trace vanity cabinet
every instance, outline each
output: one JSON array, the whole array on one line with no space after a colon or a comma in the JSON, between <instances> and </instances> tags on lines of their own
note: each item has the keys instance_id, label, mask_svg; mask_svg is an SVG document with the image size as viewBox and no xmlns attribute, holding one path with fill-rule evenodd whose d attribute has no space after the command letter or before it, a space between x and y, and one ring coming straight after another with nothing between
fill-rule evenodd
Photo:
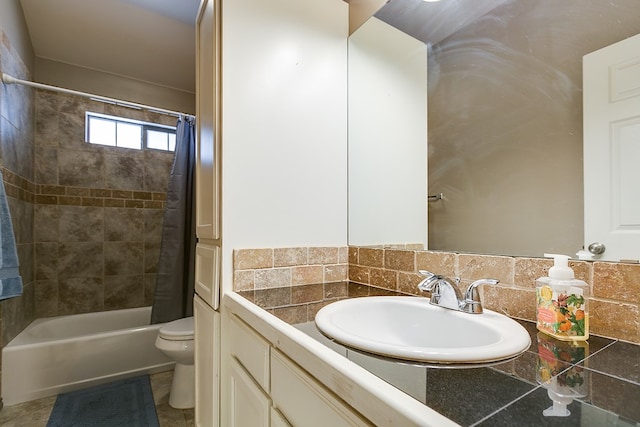
<instances>
[{"instance_id":1,"label":"vanity cabinet","mask_svg":"<svg viewBox=\"0 0 640 427\"><path fill-rule=\"evenodd\" d=\"M229 333L229 350L226 356L228 378L222 378L227 387L227 408L223 408L223 424L231 426L289 426L293 425L316 426L373 426L368 421L294 362L268 340L248 325L236 315L231 313L224 313L225 325Z\"/></svg>"},{"instance_id":2,"label":"vanity cabinet","mask_svg":"<svg viewBox=\"0 0 640 427\"><path fill-rule=\"evenodd\" d=\"M455 423L325 346L303 332L272 315L234 292L224 293L221 303L222 339L226 345L222 347L221 370L222 393L221 425L228 426L238 425L238 411L245 410L256 422L258 426L268 418L272 427L291 426L375 426L379 427L412 426L458 426Z\"/></svg>"}]
</instances>

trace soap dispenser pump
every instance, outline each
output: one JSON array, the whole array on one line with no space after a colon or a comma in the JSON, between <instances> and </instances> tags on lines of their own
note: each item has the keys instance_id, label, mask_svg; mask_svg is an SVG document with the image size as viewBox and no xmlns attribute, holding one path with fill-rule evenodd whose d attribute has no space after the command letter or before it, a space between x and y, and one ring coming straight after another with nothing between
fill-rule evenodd
<instances>
[{"instance_id":1,"label":"soap dispenser pump","mask_svg":"<svg viewBox=\"0 0 640 427\"><path fill-rule=\"evenodd\" d=\"M550 257L554 259L554 265L549 270L548 277L542 277L536 280L537 320L537 329L557 339L566 341L585 340L589 338L588 317L588 311L587 306L589 294L589 288L586 282L574 278L574 271L568 266L569 256L557 254L545 254L545 257Z\"/></svg>"}]
</instances>

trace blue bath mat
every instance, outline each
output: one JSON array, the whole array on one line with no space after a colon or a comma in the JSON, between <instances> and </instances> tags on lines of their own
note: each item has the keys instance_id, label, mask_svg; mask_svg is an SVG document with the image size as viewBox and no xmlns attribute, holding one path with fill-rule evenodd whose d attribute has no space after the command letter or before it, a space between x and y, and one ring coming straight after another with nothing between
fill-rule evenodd
<instances>
[{"instance_id":1,"label":"blue bath mat","mask_svg":"<svg viewBox=\"0 0 640 427\"><path fill-rule=\"evenodd\" d=\"M46 427L110 427L115 426L138 427L158 427L159 425L151 389L149 377L145 375L114 382L58 395L58 396Z\"/></svg>"}]
</instances>

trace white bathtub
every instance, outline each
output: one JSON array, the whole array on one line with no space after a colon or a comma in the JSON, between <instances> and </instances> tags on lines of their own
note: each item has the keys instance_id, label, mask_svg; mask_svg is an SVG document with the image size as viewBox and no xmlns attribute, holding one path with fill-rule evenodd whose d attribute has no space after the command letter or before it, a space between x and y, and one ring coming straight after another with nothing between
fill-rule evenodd
<instances>
[{"instance_id":1,"label":"white bathtub","mask_svg":"<svg viewBox=\"0 0 640 427\"><path fill-rule=\"evenodd\" d=\"M2 396L4 405L11 405L132 376L171 370L175 364L154 346L157 333L162 324L149 325L151 307L138 308L37 319L2 349Z\"/></svg>"}]
</instances>

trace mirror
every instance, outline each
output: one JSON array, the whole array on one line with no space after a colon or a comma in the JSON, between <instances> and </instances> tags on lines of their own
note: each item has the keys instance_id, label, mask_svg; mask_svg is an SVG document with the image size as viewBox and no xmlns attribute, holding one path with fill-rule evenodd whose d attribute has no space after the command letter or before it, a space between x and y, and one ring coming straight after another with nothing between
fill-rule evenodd
<instances>
[{"instance_id":1,"label":"mirror","mask_svg":"<svg viewBox=\"0 0 640 427\"><path fill-rule=\"evenodd\" d=\"M586 54L640 33L640 4L635 0L446 0L435 2L417 0L391 0L372 17L424 43L427 52L414 52L428 57L428 191L423 193L421 180L396 182L395 187L419 196L426 206L426 195L443 194L444 199L428 203L428 228L415 228L411 236L406 232L369 239L368 244L421 243L427 233L427 249L516 256L542 256L544 252L564 253L573 257L583 246L582 58ZM349 244L361 244L363 235L376 236L375 228L406 222L402 216L377 220L377 209L352 209L352 198L361 193L375 194L380 191L380 184L356 187L351 185L360 178L351 164L369 151L370 147L352 145L352 127L363 125L350 121L349 172ZM377 169L379 176L397 176L402 168L391 165ZM352 229L353 224L364 221L372 226L370 231ZM350 68L349 82L363 78ZM368 21L350 37L355 37L370 25ZM396 113L392 116L404 122L408 116ZM387 144L397 144L400 138L387 138ZM424 120L416 120L415 127L425 126ZM350 103L356 98L350 91Z\"/></svg>"}]
</instances>

